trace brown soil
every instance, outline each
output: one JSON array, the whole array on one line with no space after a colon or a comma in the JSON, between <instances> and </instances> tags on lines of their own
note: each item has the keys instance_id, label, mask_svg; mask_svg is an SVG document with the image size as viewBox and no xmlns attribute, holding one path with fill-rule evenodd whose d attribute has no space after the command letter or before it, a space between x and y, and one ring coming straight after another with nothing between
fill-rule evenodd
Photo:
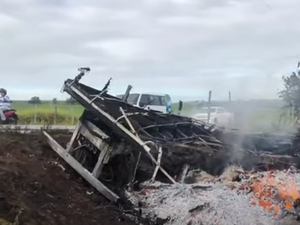
<instances>
[{"instance_id":1,"label":"brown soil","mask_svg":"<svg viewBox=\"0 0 300 225\"><path fill-rule=\"evenodd\" d=\"M10 225L14 224L27 225L65 225L69 224L78 225L100 225L130 225L136 224L122 215L120 211L92 188L62 160L59 157L48 145L42 133L34 134L0 133L0 225ZM64 146L70 138L70 135L57 134L53 136L58 142Z\"/></svg>"}]
</instances>

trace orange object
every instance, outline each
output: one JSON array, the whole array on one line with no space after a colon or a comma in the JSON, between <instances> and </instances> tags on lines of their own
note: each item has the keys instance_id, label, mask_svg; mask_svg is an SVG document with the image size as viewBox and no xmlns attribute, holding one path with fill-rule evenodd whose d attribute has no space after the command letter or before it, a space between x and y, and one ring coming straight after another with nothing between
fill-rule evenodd
<instances>
[{"instance_id":1,"label":"orange object","mask_svg":"<svg viewBox=\"0 0 300 225\"><path fill-rule=\"evenodd\" d=\"M252 183L251 188L254 194L257 199L259 204L267 210L270 211L272 210L276 216L280 211L281 207L288 209L293 208L293 202L297 200L300 196L299 192L296 185L295 181L291 179L288 179L281 181L272 173L268 173L266 177L256 179Z\"/></svg>"}]
</instances>

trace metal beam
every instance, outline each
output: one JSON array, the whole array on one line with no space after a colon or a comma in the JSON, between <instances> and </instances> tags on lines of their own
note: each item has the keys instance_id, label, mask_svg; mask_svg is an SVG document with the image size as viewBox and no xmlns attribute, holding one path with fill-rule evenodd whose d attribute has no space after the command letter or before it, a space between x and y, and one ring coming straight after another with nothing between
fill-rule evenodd
<instances>
[{"instance_id":1,"label":"metal beam","mask_svg":"<svg viewBox=\"0 0 300 225\"><path fill-rule=\"evenodd\" d=\"M75 159L52 138L47 132L43 131L44 135L47 137L48 141L49 144L54 151L61 157L76 171L88 182L96 189L110 200L113 202L117 202L119 198L119 196L117 195L109 189L102 183L97 179Z\"/></svg>"}]
</instances>

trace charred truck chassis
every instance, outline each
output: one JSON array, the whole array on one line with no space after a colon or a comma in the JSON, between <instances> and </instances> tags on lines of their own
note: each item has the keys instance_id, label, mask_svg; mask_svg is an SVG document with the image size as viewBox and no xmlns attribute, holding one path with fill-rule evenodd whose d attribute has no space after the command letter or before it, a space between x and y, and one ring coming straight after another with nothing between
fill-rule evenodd
<instances>
[{"instance_id":1,"label":"charred truck chassis","mask_svg":"<svg viewBox=\"0 0 300 225\"><path fill-rule=\"evenodd\" d=\"M148 180L157 180L170 183L182 182L182 178L177 177L183 172L187 173L187 168L192 169L201 168L214 175L219 175L228 163L240 163L251 155L253 162L249 161L243 166L251 168L259 162L267 160L273 161L268 163L273 164L274 159L281 158L281 165L289 165L294 158L290 156L274 156L270 153L262 156L255 152L248 150L240 150L243 155L233 154L233 147L227 144L220 132L211 125L194 120L190 118L141 109L128 104L123 100L107 94L107 90L110 80L101 91L100 91L79 83L82 76L91 69L81 67L80 74L74 79L67 79L62 90L66 92L85 108L70 141L65 149L56 142L48 133L44 132L51 147L75 170L96 189L110 200L116 202L124 197L125 189L133 188L135 184Z\"/></svg>"}]
</instances>

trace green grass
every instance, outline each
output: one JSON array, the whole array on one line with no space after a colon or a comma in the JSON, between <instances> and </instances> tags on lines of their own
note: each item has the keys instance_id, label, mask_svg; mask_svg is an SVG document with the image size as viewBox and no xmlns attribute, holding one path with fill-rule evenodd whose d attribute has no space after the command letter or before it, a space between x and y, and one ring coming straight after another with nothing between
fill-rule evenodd
<instances>
[{"instance_id":1,"label":"green grass","mask_svg":"<svg viewBox=\"0 0 300 225\"><path fill-rule=\"evenodd\" d=\"M72 125L77 122L79 117L83 111L83 107L78 104L68 104L65 102L60 101L55 104L50 101L48 102L44 101L43 103L35 105L34 104L30 104L25 101L16 101L12 103L11 108L16 109L19 117L19 124L61 124Z\"/></svg>"},{"instance_id":2,"label":"green grass","mask_svg":"<svg viewBox=\"0 0 300 225\"><path fill-rule=\"evenodd\" d=\"M44 101L43 103L36 106L25 101L14 101L10 107L16 109L19 116L19 124L47 124L52 125L52 124L75 125L83 111L83 107L78 104L68 104L64 101L58 101L56 105L51 101ZM242 109L249 114L241 121L238 123L236 128L240 128L249 131L274 131L274 129L279 130L290 130L292 120L287 111L276 107L259 107L249 106L248 103L244 105L234 106L237 109ZM196 113L200 107L189 104L183 104L183 107L181 115L186 116L191 116ZM173 104L174 113L177 114L178 104ZM279 123L280 117L282 113L286 114Z\"/></svg>"},{"instance_id":3,"label":"green grass","mask_svg":"<svg viewBox=\"0 0 300 225\"><path fill-rule=\"evenodd\" d=\"M223 105L216 103L211 106L224 106L229 109L231 108L232 112L238 111L242 111L242 114L244 114L243 119L239 120L235 126L235 128L251 132L290 132L294 129L292 125L294 121L293 116L290 116L289 111L278 106L269 106L265 105L252 104L248 102L232 102L232 104L227 103ZM197 113L201 106L199 105L193 105L188 103L184 103L182 108L181 115L186 116L192 116ZM176 102L173 106L174 113L177 114L178 110L178 105Z\"/></svg>"}]
</instances>

